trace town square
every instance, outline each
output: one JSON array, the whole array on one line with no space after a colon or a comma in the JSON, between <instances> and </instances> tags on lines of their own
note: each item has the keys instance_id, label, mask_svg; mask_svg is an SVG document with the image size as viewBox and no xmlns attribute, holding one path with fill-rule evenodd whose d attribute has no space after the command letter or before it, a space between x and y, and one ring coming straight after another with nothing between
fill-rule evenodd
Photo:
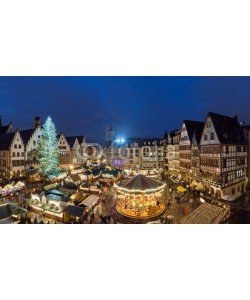
<instances>
[{"instance_id":1,"label":"town square","mask_svg":"<svg viewBox=\"0 0 250 300\"><path fill-rule=\"evenodd\" d=\"M8 121L8 115L2 114L0 120L0 223L7 224L178 224L213 224L250 223L249 183L250 171L250 126L235 112L230 115L207 110L200 121L190 119L188 114L183 120L170 117L180 126L175 130L169 121L166 126L163 119L158 121L157 134L150 138L146 130L138 137L129 137L127 132L131 133L137 129L129 128L117 119L113 120L115 124L108 125L108 120L93 111L89 113L90 124L84 127L84 123L76 128L71 126L71 122L76 122L73 115L67 118L67 123L63 122L59 112L51 110L51 115L32 115L25 116L25 123L30 125L27 129L21 129L22 118L18 117L18 128L14 119ZM104 83L113 82L119 83L118 79L99 78L91 80L101 87ZM5 82L10 85L29 83L29 78L15 82L9 79ZM141 79L139 85L145 88L145 84L150 83L150 79ZM122 81L135 84L137 79L122 78ZM77 135L68 135L66 131L67 127ZM45 80L37 78L37 84L42 84ZM134 120L122 117L132 124ZM183 83L190 85L188 77ZM99 118L104 125L100 127L98 123ZM89 79L79 79L85 84ZM54 120L53 114L59 122L59 126ZM87 117L79 117L81 123ZM51 88L44 83L49 93ZM66 83L73 79L64 78ZM94 117L96 124L92 126ZM112 111L112 105L107 111Z\"/></svg>"}]
</instances>

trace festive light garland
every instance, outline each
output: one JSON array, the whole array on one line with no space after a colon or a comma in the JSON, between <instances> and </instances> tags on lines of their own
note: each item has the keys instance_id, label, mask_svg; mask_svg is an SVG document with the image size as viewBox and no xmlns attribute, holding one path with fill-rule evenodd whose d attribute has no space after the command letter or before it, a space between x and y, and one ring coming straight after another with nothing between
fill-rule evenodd
<instances>
[{"instance_id":1,"label":"festive light garland","mask_svg":"<svg viewBox=\"0 0 250 300\"><path fill-rule=\"evenodd\" d=\"M119 191L129 194L133 193L138 194L136 193L142 194L146 194L155 193L165 188L166 184L165 182L162 186L161 186L157 188L153 189L140 190L134 189L128 189L118 186L115 182L114 187L115 188Z\"/></svg>"}]
</instances>

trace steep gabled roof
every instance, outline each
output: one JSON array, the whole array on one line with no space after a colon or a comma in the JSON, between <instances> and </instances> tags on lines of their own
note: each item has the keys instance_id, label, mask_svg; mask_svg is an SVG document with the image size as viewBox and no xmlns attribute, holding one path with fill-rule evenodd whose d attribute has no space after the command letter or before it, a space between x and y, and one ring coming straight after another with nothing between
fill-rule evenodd
<instances>
[{"instance_id":1,"label":"steep gabled roof","mask_svg":"<svg viewBox=\"0 0 250 300\"><path fill-rule=\"evenodd\" d=\"M7 126L1 126L0 129L0 135L2 135L6 134L9 127L9 125L5 125Z\"/></svg>"},{"instance_id":2,"label":"steep gabled roof","mask_svg":"<svg viewBox=\"0 0 250 300\"><path fill-rule=\"evenodd\" d=\"M215 129L218 138L221 144L246 144L246 141L243 134L242 128L239 123L236 117L229 117L224 115L216 114L218 113L209 112L207 117L210 117Z\"/></svg>"},{"instance_id":3,"label":"steep gabled roof","mask_svg":"<svg viewBox=\"0 0 250 300\"><path fill-rule=\"evenodd\" d=\"M82 144L85 140L85 136L76 136L80 144Z\"/></svg>"},{"instance_id":4,"label":"steep gabled roof","mask_svg":"<svg viewBox=\"0 0 250 300\"><path fill-rule=\"evenodd\" d=\"M68 136L70 137L65 137L71 149L74 145L76 140L78 141L78 140L77 136Z\"/></svg>"},{"instance_id":5,"label":"steep gabled roof","mask_svg":"<svg viewBox=\"0 0 250 300\"><path fill-rule=\"evenodd\" d=\"M190 141L192 141L194 135L194 133L196 138L200 139L202 131L204 126L204 122L188 120L184 120L183 122L185 125L188 135Z\"/></svg>"},{"instance_id":6,"label":"steep gabled roof","mask_svg":"<svg viewBox=\"0 0 250 300\"><path fill-rule=\"evenodd\" d=\"M34 129L30 129L19 131L19 132L23 140L24 145L27 145L29 141L36 129L32 128Z\"/></svg>"},{"instance_id":7,"label":"steep gabled roof","mask_svg":"<svg viewBox=\"0 0 250 300\"><path fill-rule=\"evenodd\" d=\"M12 133L11 133L3 135L0 136L0 150L8 150L10 147L14 138L16 133L14 132Z\"/></svg>"},{"instance_id":8,"label":"steep gabled roof","mask_svg":"<svg viewBox=\"0 0 250 300\"><path fill-rule=\"evenodd\" d=\"M197 126L194 132L193 136L192 141L196 140L196 141L199 146L201 139L202 135L204 126L205 123L201 122L202 124L201 126L201 124Z\"/></svg>"},{"instance_id":9,"label":"steep gabled roof","mask_svg":"<svg viewBox=\"0 0 250 300\"><path fill-rule=\"evenodd\" d=\"M9 125L0 126L0 135L3 135L8 134L8 131L11 126L12 128L12 123L7 124Z\"/></svg>"}]
</instances>

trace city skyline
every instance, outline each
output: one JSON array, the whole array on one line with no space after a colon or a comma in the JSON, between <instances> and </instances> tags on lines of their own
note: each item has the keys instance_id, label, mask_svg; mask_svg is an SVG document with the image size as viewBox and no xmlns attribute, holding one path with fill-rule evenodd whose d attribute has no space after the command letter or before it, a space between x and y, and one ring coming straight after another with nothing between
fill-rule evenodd
<instances>
[{"instance_id":1,"label":"city skyline","mask_svg":"<svg viewBox=\"0 0 250 300\"><path fill-rule=\"evenodd\" d=\"M12 121L15 127L23 129L30 128L35 115L40 115L43 121L50 114L56 124L58 133L63 132L69 135L83 134L91 140L103 141L105 137L105 130L108 125L114 126L118 136L127 137L154 137L161 138L166 130L180 129L183 119L204 120L208 111L212 111L229 115L238 114L240 121L250 122L247 112L250 108L248 98L250 94L250 77L244 77L0 77L0 98L1 108L0 112L4 124Z\"/></svg>"}]
</instances>

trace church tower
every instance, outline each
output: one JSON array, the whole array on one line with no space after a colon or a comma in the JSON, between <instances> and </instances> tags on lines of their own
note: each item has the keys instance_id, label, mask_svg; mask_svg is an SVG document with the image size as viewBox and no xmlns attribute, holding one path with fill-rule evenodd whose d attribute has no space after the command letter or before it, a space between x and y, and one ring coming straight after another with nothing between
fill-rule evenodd
<instances>
[{"instance_id":1,"label":"church tower","mask_svg":"<svg viewBox=\"0 0 250 300\"><path fill-rule=\"evenodd\" d=\"M42 127L41 126L41 120L39 116L36 116L34 122L34 128Z\"/></svg>"},{"instance_id":2,"label":"church tower","mask_svg":"<svg viewBox=\"0 0 250 300\"><path fill-rule=\"evenodd\" d=\"M110 125L109 125L106 130L106 143L111 143L115 138L115 132L114 128Z\"/></svg>"}]
</instances>

